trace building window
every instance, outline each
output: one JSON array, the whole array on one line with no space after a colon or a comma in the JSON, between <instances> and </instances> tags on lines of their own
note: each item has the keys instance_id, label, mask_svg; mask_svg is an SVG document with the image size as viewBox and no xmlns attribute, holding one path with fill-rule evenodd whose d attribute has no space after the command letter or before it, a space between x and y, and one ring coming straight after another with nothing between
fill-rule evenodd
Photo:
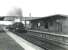
<instances>
[{"instance_id":1,"label":"building window","mask_svg":"<svg viewBox=\"0 0 68 50\"><path fill-rule=\"evenodd\" d=\"M46 29L48 29L48 23L46 23L45 26Z\"/></svg>"}]
</instances>

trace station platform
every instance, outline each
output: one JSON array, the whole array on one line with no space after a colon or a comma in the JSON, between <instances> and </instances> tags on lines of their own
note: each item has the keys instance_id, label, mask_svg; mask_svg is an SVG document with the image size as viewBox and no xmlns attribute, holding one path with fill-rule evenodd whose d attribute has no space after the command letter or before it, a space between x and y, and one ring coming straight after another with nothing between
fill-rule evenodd
<instances>
[{"instance_id":1,"label":"station platform","mask_svg":"<svg viewBox=\"0 0 68 50\"><path fill-rule=\"evenodd\" d=\"M43 48L40 47L39 46L35 45L23 39L23 38L21 38L21 37L7 30L5 30L6 33L2 33L3 35L0 35L0 36L2 36L3 38L1 38L3 41L4 42L2 45L6 45L4 46L5 48L3 48L2 50L44 50ZM6 41L4 39L6 39ZM4 44L4 43L6 43Z\"/></svg>"},{"instance_id":2,"label":"station platform","mask_svg":"<svg viewBox=\"0 0 68 50\"><path fill-rule=\"evenodd\" d=\"M64 43L63 44L63 40L65 42L65 39L67 41L67 39L66 39L63 38L68 38L68 35L60 34L52 33L43 31L35 30L27 30L30 32L26 33L31 36L36 39L40 39L40 41L42 41L41 45L43 45L41 46L45 48L45 45L47 49L48 48L50 50L68 50L67 43ZM50 36L45 36L48 35ZM33 36L34 36L35 37L33 37ZM56 37L57 37L57 38L56 39ZM45 44L42 44L43 43Z\"/></svg>"},{"instance_id":3,"label":"station platform","mask_svg":"<svg viewBox=\"0 0 68 50\"><path fill-rule=\"evenodd\" d=\"M24 50L24 48L23 48L17 43L9 36L5 33L7 32L0 32L0 50Z\"/></svg>"}]
</instances>

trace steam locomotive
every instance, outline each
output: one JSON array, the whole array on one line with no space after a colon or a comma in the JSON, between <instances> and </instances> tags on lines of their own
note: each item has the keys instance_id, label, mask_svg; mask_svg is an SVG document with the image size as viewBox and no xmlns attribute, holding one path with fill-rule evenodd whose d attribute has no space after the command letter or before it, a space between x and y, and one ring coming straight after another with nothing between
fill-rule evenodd
<instances>
[{"instance_id":1,"label":"steam locomotive","mask_svg":"<svg viewBox=\"0 0 68 50\"><path fill-rule=\"evenodd\" d=\"M22 22L17 22L7 27L7 29L9 29L11 31L21 33L26 33L27 31L24 26Z\"/></svg>"}]
</instances>

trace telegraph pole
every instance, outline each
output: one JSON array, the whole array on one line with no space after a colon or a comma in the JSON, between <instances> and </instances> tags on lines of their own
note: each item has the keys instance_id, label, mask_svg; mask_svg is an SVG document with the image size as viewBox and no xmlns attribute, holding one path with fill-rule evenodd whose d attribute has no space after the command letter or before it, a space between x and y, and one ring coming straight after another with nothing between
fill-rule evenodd
<instances>
[{"instance_id":1,"label":"telegraph pole","mask_svg":"<svg viewBox=\"0 0 68 50\"><path fill-rule=\"evenodd\" d=\"M25 29L26 27L26 16L25 18Z\"/></svg>"},{"instance_id":2,"label":"telegraph pole","mask_svg":"<svg viewBox=\"0 0 68 50\"><path fill-rule=\"evenodd\" d=\"M31 29L32 25L30 21L29 22L30 27ZM31 13L29 13L29 17L32 18Z\"/></svg>"},{"instance_id":3,"label":"telegraph pole","mask_svg":"<svg viewBox=\"0 0 68 50\"><path fill-rule=\"evenodd\" d=\"M29 13L29 17L32 17L31 14L32 13Z\"/></svg>"},{"instance_id":4,"label":"telegraph pole","mask_svg":"<svg viewBox=\"0 0 68 50\"><path fill-rule=\"evenodd\" d=\"M21 10L20 21L21 22L22 22L23 14Z\"/></svg>"}]
</instances>

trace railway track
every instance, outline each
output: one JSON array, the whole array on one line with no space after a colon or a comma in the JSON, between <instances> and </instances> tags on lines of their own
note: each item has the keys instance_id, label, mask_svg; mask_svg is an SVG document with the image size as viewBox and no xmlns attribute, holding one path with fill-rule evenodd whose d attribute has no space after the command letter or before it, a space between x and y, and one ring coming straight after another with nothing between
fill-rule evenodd
<instances>
[{"instance_id":1,"label":"railway track","mask_svg":"<svg viewBox=\"0 0 68 50\"><path fill-rule=\"evenodd\" d=\"M29 33L33 33L31 32L23 33L25 34L15 32L15 33L28 41L36 45L45 49L46 50L65 50L65 49L57 46L48 42L48 40L37 37L29 34Z\"/></svg>"}]
</instances>

